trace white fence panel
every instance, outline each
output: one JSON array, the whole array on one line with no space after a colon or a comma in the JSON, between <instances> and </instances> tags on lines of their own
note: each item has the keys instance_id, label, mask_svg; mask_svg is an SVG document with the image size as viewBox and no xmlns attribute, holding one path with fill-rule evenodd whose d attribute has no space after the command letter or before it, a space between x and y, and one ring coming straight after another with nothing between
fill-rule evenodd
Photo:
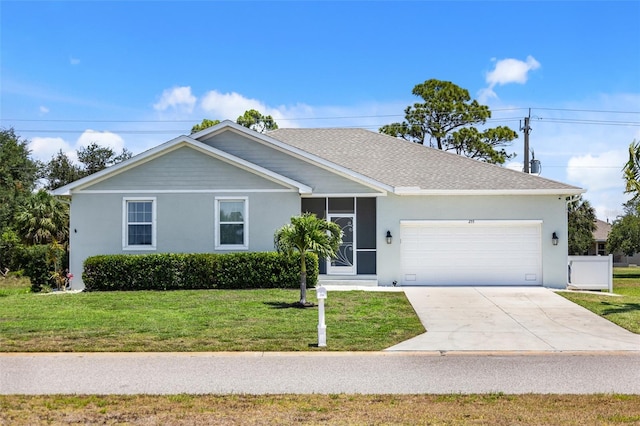
<instances>
[{"instance_id":1,"label":"white fence panel","mask_svg":"<svg viewBox=\"0 0 640 426\"><path fill-rule=\"evenodd\" d=\"M602 290L613 291L613 254L606 256L569 256L569 287L581 290Z\"/></svg>"}]
</instances>

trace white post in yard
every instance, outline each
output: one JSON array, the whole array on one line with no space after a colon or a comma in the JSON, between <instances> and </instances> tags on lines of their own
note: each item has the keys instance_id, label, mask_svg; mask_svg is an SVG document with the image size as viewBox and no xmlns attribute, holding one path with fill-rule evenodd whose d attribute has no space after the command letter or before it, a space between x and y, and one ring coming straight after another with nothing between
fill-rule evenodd
<instances>
[{"instance_id":1,"label":"white post in yard","mask_svg":"<svg viewBox=\"0 0 640 426\"><path fill-rule=\"evenodd\" d=\"M326 347L326 330L325 317L324 302L327 297L327 289L319 285L316 289L316 293L319 305L319 311L318 334L318 347Z\"/></svg>"}]
</instances>

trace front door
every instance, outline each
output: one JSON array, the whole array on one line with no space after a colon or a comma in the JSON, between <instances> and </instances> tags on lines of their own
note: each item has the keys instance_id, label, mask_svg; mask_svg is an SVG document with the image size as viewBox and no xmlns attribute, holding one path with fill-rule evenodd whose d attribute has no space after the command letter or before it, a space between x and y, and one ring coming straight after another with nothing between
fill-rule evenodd
<instances>
[{"instance_id":1,"label":"front door","mask_svg":"<svg viewBox=\"0 0 640 426\"><path fill-rule=\"evenodd\" d=\"M337 257L332 259L327 259L327 274L340 275L352 275L356 273L355 265L354 246L355 224L355 215L351 214L337 214L333 215L329 214L328 220L338 224L343 232L342 242L337 253Z\"/></svg>"}]
</instances>

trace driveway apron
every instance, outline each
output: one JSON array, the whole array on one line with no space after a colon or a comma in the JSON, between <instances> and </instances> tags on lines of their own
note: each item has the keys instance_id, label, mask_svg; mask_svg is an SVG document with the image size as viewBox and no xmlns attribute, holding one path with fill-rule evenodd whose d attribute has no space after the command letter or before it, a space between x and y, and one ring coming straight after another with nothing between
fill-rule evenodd
<instances>
[{"instance_id":1,"label":"driveway apron","mask_svg":"<svg viewBox=\"0 0 640 426\"><path fill-rule=\"evenodd\" d=\"M387 351L640 351L640 336L630 332L571 302L549 289L538 287L407 287L403 290L426 329L426 333L388 348Z\"/></svg>"}]
</instances>

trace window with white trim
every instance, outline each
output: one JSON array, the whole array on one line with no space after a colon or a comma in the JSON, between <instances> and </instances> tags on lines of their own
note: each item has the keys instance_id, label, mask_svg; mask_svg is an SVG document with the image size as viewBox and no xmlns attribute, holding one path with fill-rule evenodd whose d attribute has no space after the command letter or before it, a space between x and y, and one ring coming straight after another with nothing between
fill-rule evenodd
<instances>
[{"instance_id":1,"label":"window with white trim","mask_svg":"<svg viewBox=\"0 0 640 426\"><path fill-rule=\"evenodd\" d=\"M216 197L216 239L215 244L217 249L248 249L248 199L245 197L238 198Z\"/></svg>"},{"instance_id":2,"label":"window with white trim","mask_svg":"<svg viewBox=\"0 0 640 426\"><path fill-rule=\"evenodd\" d=\"M154 250L156 246L156 198L146 197L142 198L123 198L123 220L124 224L123 231L123 248L133 250Z\"/></svg>"}]
</instances>

